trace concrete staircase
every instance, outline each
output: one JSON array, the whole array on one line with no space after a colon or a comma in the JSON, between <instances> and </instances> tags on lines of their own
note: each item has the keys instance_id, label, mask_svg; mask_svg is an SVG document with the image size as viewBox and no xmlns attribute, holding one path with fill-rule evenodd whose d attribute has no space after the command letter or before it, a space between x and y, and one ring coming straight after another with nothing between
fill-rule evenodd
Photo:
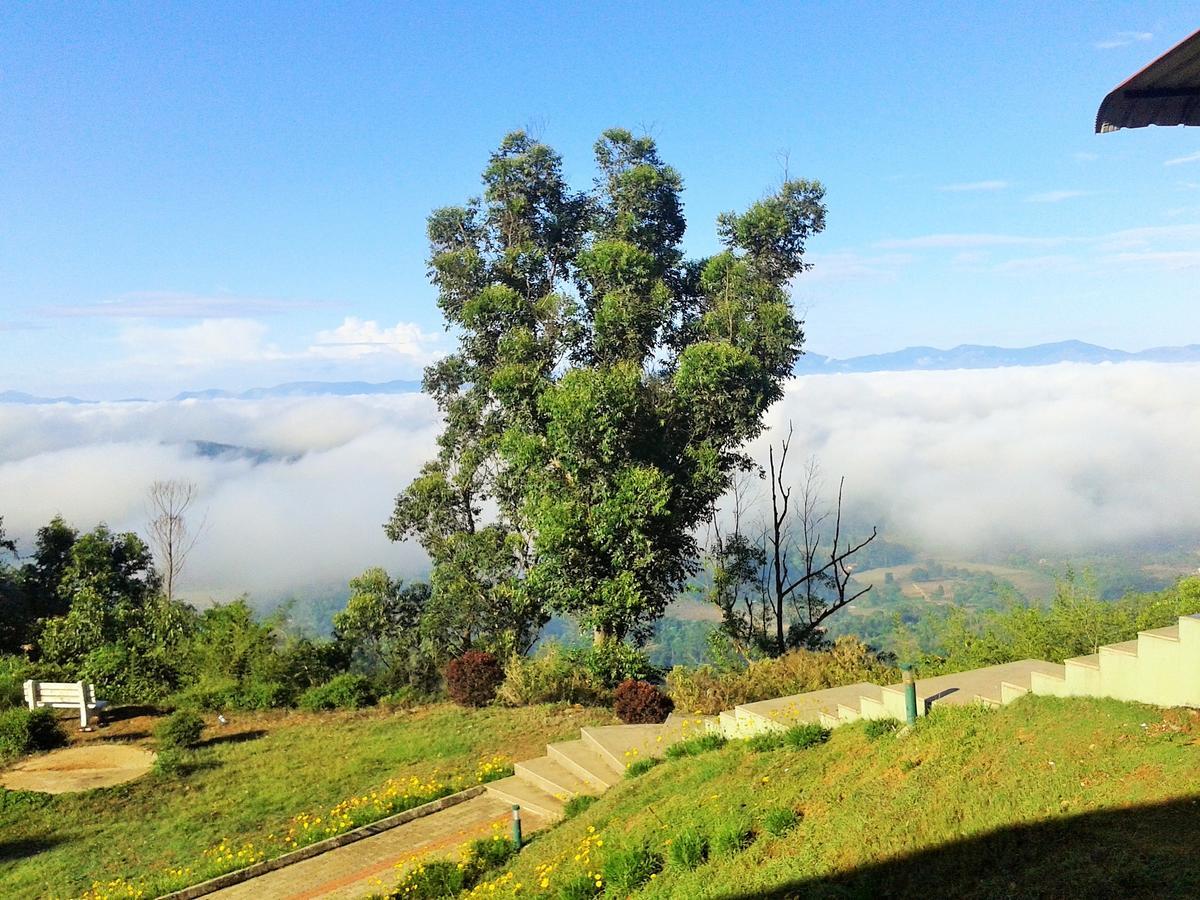
<instances>
[{"instance_id":1,"label":"concrete staircase","mask_svg":"<svg viewBox=\"0 0 1200 900\"><path fill-rule=\"evenodd\" d=\"M645 757L661 757L672 743L715 731L733 740L771 731L781 731L802 723L818 723L830 728L861 719L906 718L904 686L860 683L738 706L715 717L673 715L662 725L619 725L582 728L580 739L547 745L547 755L515 764L513 776L488 784L487 793L549 818L559 818L568 799L579 794L600 794L621 779L628 765ZM1162 706L1200 706L1200 616L1187 616L1173 626L1140 632L1135 640L1100 647L1098 653L1066 660L1064 665L1031 659L916 681L918 715L926 715L936 705L1002 706L1028 693L1065 697L1107 697Z\"/></svg>"}]
</instances>

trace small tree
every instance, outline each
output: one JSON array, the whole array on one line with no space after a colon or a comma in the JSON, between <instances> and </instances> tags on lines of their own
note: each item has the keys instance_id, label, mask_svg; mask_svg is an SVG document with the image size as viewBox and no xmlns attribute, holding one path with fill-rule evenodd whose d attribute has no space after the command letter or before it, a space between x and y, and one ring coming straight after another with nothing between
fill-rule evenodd
<instances>
[{"instance_id":1,"label":"small tree","mask_svg":"<svg viewBox=\"0 0 1200 900\"><path fill-rule=\"evenodd\" d=\"M196 483L179 480L160 480L152 483L148 491L150 519L148 525L150 542L154 549L162 576L165 595L169 603L174 599L176 585L188 558L203 529L203 522L194 532L189 529L186 515L197 497L198 489Z\"/></svg>"}]
</instances>

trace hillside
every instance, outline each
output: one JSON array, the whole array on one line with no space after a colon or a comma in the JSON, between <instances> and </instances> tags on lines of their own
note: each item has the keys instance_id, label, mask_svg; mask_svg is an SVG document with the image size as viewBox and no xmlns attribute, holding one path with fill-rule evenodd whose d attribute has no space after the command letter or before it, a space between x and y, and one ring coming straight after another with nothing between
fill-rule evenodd
<instances>
[{"instance_id":1,"label":"hillside","mask_svg":"<svg viewBox=\"0 0 1200 900\"><path fill-rule=\"evenodd\" d=\"M273 838L307 815L309 824L350 798L380 794L389 779L426 785L461 777L472 780L481 765L500 757L507 761L535 752L544 742L576 734L580 725L612 721L607 711L546 707L470 710L442 704L413 711L376 709L353 712L232 712L226 728L210 720L194 771L148 775L120 786L52 797L0 791L0 882L4 899L80 895L95 878L140 886L182 887L213 871L212 848L221 843L270 853ZM145 742L156 720L138 715L76 739ZM231 862L220 870L239 867Z\"/></svg>"},{"instance_id":2,"label":"hillside","mask_svg":"<svg viewBox=\"0 0 1200 900\"><path fill-rule=\"evenodd\" d=\"M825 744L805 749L756 751L741 741L696 757L671 760L617 786L581 814L531 843L508 872L476 890L483 896L506 896L521 884L520 896L577 897L585 873L600 871L625 849L641 845L664 857L663 869L633 895L640 898L861 897L968 897L1195 896L1200 893L1200 861L1194 852L1200 837L1200 716L1189 710L1162 710L1114 701L1028 697L995 712L971 707L941 708L905 736L870 736L864 722L837 728ZM711 853L711 858L692 869L672 859L672 844L716 835L741 819L757 833L746 849ZM778 837L766 832L772 816L787 818L785 810L796 811L798 824Z\"/></svg>"}]
</instances>

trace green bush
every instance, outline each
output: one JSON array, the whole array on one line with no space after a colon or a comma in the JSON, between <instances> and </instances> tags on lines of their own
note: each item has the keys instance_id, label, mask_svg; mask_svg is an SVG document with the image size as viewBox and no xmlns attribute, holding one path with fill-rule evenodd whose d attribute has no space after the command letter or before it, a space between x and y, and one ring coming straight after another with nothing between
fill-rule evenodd
<instances>
[{"instance_id":1,"label":"green bush","mask_svg":"<svg viewBox=\"0 0 1200 900\"><path fill-rule=\"evenodd\" d=\"M393 895L403 897L407 900L441 900L455 897L467 887L466 870L455 862L448 860L434 860L425 862L419 862L402 876Z\"/></svg>"},{"instance_id":2,"label":"green bush","mask_svg":"<svg viewBox=\"0 0 1200 900\"><path fill-rule=\"evenodd\" d=\"M239 709L260 710L289 706L294 695L291 689L283 682L251 678L242 682L234 693L232 706Z\"/></svg>"},{"instance_id":3,"label":"green bush","mask_svg":"<svg viewBox=\"0 0 1200 900\"><path fill-rule=\"evenodd\" d=\"M745 816L738 814L720 823L714 832L711 842L712 852L718 855L731 856L743 851L753 844L756 836L752 822Z\"/></svg>"},{"instance_id":4,"label":"green bush","mask_svg":"<svg viewBox=\"0 0 1200 900\"><path fill-rule=\"evenodd\" d=\"M23 681L10 676L0 676L0 710L15 708L24 705L24 694Z\"/></svg>"},{"instance_id":5,"label":"green bush","mask_svg":"<svg viewBox=\"0 0 1200 900\"><path fill-rule=\"evenodd\" d=\"M870 647L853 637L842 637L828 650L793 650L779 657L753 661L744 668L730 670L711 667L675 667L666 677L667 692L679 710L690 713L714 715L742 704L860 682L888 684L898 680L898 671L884 664Z\"/></svg>"},{"instance_id":6,"label":"green bush","mask_svg":"<svg viewBox=\"0 0 1200 900\"><path fill-rule=\"evenodd\" d=\"M192 751L177 747L162 747L156 753L153 770L158 775L168 777L186 775L192 770L195 755Z\"/></svg>"},{"instance_id":7,"label":"green bush","mask_svg":"<svg viewBox=\"0 0 1200 900\"><path fill-rule=\"evenodd\" d=\"M596 796L587 794L579 794L568 799L564 805L564 814L565 818L571 818L583 812L592 806L599 799Z\"/></svg>"},{"instance_id":8,"label":"green bush","mask_svg":"<svg viewBox=\"0 0 1200 900\"><path fill-rule=\"evenodd\" d=\"M793 809L781 807L767 809L763 816L763 827L770 834L777 837L783 836L791 830L798 824L799 816Z\"/></svg>"},{"instance_id":9,"label":"green bush","mask_svg":"<svg viewBox=\"0 0 1200 900\"><path fill-rule=\"evenodd\" d=\"M651 664L646 654L625 642L609 640L601 644L567 651L566 657L574 665L581 667L607 688L614 688L625 680L647 681L661 677L663 671Z\"/></svg>"},{"instance_id":10,"label":"green bush","mask_svg":"<svg viewBox=\"0 0 1200 900\"><path fill-rule=\"evenodd\" d=\"M65 745L67 741L66 733L58 721L55 711L49 708L33 710L21 707L0 711L0 758L8 759L34 752L48 750Z\"/></svg>"},{"instance_id":11,"label":"green bush","mask_svg":"<svg viewBox=\"0 0 1200 900\"><path fill-rule=\"evenodd\" d=\"M713 732L678 742L669 746L665 752L666 757L673 759L694 756L722 748L727 743L727 739L721 734Z\"/></svg>"},{"instance_id":12,"label":"green bush","mask_svg":"<svg viewBox=\"0 0 1200 900\"><path fill-rule=\"evenodd\" d=\"M360 674L344 673L323 684L305 691L299 698L298 705L303 709L312 711L338 709L358 709L373 705L378 700L375 691L368 678Z\"/></svg>"},{"instance_id":13,"label":"green bush","mask_svg":"<svg viewBox=\"0 0 1200 900\"><path fill-rule=\"evenodd\" d=\"M602 892L603 888L592 878L585 875L580 875L564 882L560 885L557 895L557 900L592 900Z\"/></svg>"},{"instance_id":14,"label":"green bush","mask_svg":"<svg viewBox=\"0 0 1200 900\"><path fill-rule=\"evenodd\" d=\"M517 852L516 844L509 838L498 834L493 837L475 840L470 846L469 852L473 870L478 871L481 876L484 871L498 868L507 863Z\"/></svg>"},{"instance_id":15,"label":"green bush","mask_svg":"<svg viewBox=\"0 0 1200 900\"><path fill-rule=\"evenodd\" d=\"M619 896L626 896L636 891L649 882L652 876L662 871L663 859L661 855L653 851L645 844L613 852L605 859L601 867L604 883L609 892L615 893Z\"/></svg>"},{"instance_id":16,"label":"green bush","mask_svg":"<svg viewBox=\"0 0 1200 900\"><path fill-rule=\"evenodd\" d=\"M534 657L512 656L505 667L505 678L497 693L497 699L507 706L517 706L556 702L576 703L586 705L606 705L611 701L610 693L600 679L585 667L579 665L558 644L549 644Z\"/></svg>"},{"instance_id":17,"label":"green bush","mask_svg":"<svg viewBox=\"0 0 1200 900\"><path fill-rule=\"evenodd\" d=\"M236 708L239 691L239 684L235 678L218 677L202 679L169 696L165 701L169 706L207 711L213 711Z\"/></svg>"},{"instance_id":18,"label":"green bush","mask_svg":"<svg viewBox=\"0 0 1200 900\"><path fill-rule=\"evenodd\" d=\"M156 727L155 734L159 750L179 750L193 748L199 744L204 724L202 718L194 711L187 709L181 709L175 711Z\"/></svg>"},{"instance_id":19,"label":"green bush","mask_svg":"<svg viewBox=\"0 0 1200 900\"><path fill-rule=\"evenodd\" d=\"M864 732L869 740L875 740L895 732L900 728L900 721L894 718L883 718L867 720L864 725Z\"/></svg>"},{"instance_id":20,"label":"green bush","mask_svg":"<svg viewBox=\"0 0 1200 900\"><path fill-rule=\"evenodd\" d=\"M815 722L798 724L788 729L783 735L785 744L794 749L804 749L824 743L829 739L831 733L829 729Z\"/></svg>"},{"instance_id":21,"label":"green bush","mask_svg":"<svg viewBox=\"0 0 1200 900\"><path fill-rule=\"evenodd\" d=\"M687 869L693 869L701 865L707 860L709 852L709 841L707 835L697 827L691 826L675 834L669 846L669 854L672 864Z\"/></svg>"},{"instance_id":22,"label":"green bush","mask_svg":"<svg viewBox=\"0 0 1200 900\"><path fill-rule=\"evenodd\" d=\"M746 740L747 747L756 752L767 752L777 750L783 747L785 743L785 732L771 730L754 735Z\"/></svg>"},{"instance_id":23,"label":"green bush","mask_svg":"<svg viewBox=\"0 0 1200 900\"><path fill-rule=\"evenodd\" d=\"M659 764L661 760L654 757L646 757L629 764L626 768L625 773L626 778L635 778L644 774Z\"/></svg>"}]
</instances>

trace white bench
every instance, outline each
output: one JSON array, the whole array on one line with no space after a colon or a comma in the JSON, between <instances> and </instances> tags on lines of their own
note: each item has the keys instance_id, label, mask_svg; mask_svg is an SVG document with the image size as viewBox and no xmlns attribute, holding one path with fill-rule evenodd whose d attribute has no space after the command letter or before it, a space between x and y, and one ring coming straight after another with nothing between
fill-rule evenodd
<instances>
[{"instance_id":1,"label":"white bench","mask_svg":"<svg viewBox=\"0 0 1200 900\"><path fill-rule=\"evenodd\" d=\"M95 700L93 686L84 682L64 683L42 682L28 680L24 682L24 694L26 702L31 710L42 707L61 708L78 708L80 712L81 729L89 731L98 714L109 705L107 701Z\"/></svg>"}]
</instances>

